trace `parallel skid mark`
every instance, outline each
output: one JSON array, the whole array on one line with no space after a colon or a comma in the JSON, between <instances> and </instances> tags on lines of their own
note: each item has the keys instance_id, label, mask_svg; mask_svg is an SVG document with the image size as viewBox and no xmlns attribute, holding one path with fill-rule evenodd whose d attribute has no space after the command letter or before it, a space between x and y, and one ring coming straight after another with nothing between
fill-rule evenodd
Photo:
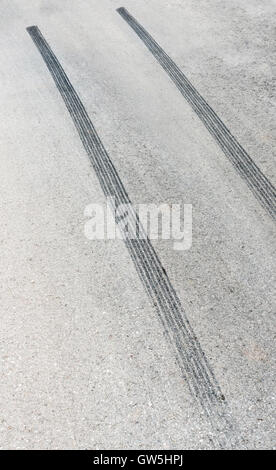
<instances>
[{"instance_id":1,"label":"parallel skid mark","mask_svg":"<svg viewBox=\"0 0 276 470\"><path fill-rule=\"evenodd\" d=\"M138 228L139 233L143 233L145 239L126 239L125 244L142 282L156 309L159 318L163 326L166 336L174 351L179 366L192 394L200 404L212 425L214 437L213 442L215 446L225 448L234 446L235 434L227 406L221 391L199 342L194 333L177 295L150 241L147 237L120 178L91 121L81 101L52 50L37 27L33 26L27 29L44 60L61 95L73 121L85 149L90 159L105 196L113 199L115 209L122 204L129 204L131 208L130 218L132 226Z\"/></svg>"},{"instance_id":2,"label":"parallel skid mark","mask_svg":"<svg viewBox=\"0 0 276 470\"><path fill-rule=\"evenodd\" d=\"M240 175L245 181L256 197L275 221L276 219L276 191L274 187L231 133L215 112L208 104L174 62L143 27L126 9L122 7L116 10L136 33L166 72L184 97L212 135Z\"/></svg>"}]
</instances>

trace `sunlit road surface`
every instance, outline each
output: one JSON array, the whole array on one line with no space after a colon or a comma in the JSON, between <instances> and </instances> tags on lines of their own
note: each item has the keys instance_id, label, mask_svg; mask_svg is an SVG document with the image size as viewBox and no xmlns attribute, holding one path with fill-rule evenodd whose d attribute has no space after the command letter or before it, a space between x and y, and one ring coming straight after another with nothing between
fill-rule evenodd
<instances>
[{"instance_id":1,"label":"sunlit road surface","mask_svg":"<svg viewBox=\"0 0 276 470\"><path fill-rule=\"evenodd\" d=\"M275 165L273 161L275 102L273 83L273 32L276 10L274 2L216 1L189 1L125 0L124 5L116 0L46 1L1 1L0 29L1 137L0 179L1 253L0 286L1 310L0 449L151 449L272 448L275 441L274 398L275 279L274 275L275 227L273 216ZM126 241L118 239L89 240L84 234L89 204L106 205L106 197L115 195L115 204L131 201L134 213L138 204L193 204L192 247L177 251L173 240Z\"/></svg>"}]
</instances>

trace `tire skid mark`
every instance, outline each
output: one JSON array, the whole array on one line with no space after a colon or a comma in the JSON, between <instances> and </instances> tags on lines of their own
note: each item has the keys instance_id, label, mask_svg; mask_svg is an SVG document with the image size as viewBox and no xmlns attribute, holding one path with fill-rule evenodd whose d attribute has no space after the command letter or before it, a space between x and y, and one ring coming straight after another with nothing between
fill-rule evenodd
<instances>
[{"instance_id":1,"label":"tire skid mark","mask_svg":"<svg viewBox=\"0 0 276 470\"><path fill-rule=\"evenodd\" d=\"M94 169L105 196L111 198L114 202L114 210L122 204L129 204L129 220L134 234L138 229L143 238L132 239L128 238L124 240L131 258L144 287L155 307L166 336L174 351L176 359L192 395L200 404L205 414L212 426L212 439L215 446L223 448L235 446L237 441L236 432L228 407L200 344L194 333L177 295L150 241L146 235L123 184L84 107L61 65L40 31L36 26L30 26L27 30L40 53L63 99Z\"/></svg>"},{"instance_id":2,"label":"tire skid mark","mask_svg":"<svg viewBox=\"0 0 276 470\"><path fill-rule=\"evenodd\" d=\"M215 112L195 88L180 69L144 28L125 8L122 7L116 10L136 33L156 59L175 84L179 90L222 149L227 158L228 158L262 205L275 221L276 217L276 191L274 187L231 133Z\"/></svg>"}]
</instances>

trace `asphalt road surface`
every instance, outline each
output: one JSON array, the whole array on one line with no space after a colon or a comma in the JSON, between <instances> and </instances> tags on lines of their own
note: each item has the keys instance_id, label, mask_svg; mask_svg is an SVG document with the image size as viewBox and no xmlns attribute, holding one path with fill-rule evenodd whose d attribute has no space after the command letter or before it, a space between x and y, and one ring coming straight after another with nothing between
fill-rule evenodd
<instances>
[{"instance_id":1,"label":"asphalt road surface","mask_svg":"<svg viewBox=\"0 0 276 470\"><path fill-rule=\"evenodd\" d=\"M116 0L2 0L0 20L0 218L0 289L1 311L0 346L0 449L206 449L219 448L272 449L275 444L275 145L276 141L275 40L276 1L272 0L184 0L125 0L123 4ZM114 196L115 207L131 201L135 224L137 204L193 204L193 240L189 250L176 251L172 240L90 240L85 236L86 208L91 203L104 205L108 196Z\"/></svg>"}]
</instances>

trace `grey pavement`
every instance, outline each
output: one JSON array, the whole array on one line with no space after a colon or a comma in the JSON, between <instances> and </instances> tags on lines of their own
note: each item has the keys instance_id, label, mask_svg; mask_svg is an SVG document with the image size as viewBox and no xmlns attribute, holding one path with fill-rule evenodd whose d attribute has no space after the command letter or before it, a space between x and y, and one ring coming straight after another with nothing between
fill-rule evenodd
<instances>
[{"instance_id":1,"label":"grey pavement","mask_svg":"<svg viewBox=\"0 0 276 470\"><path fill-rule=\"evenodd\" d=\"M84 208L91 203L105 204L104 195L68 112L42 59L25 28L37 24L53 49L80 97L134 204L193 203L193 244L189 251L175 251L170 241L157 241L153 243L227 401L239 447L250 449L272 449L275 443L275 223L259 203L197 116L141 41L115 10L125 6L169 54L221 118L270 181L275 185L275 120L276 102L275 79L275 36L276 2L272 0L185 0L100 0L13 0L2 0L0 20L0 218L0 289L1 311L0 344L0 449L211 449L214 445L215 429L188 387L155 310L141 282L122 240L87 240L84 234Z\"/></svg>"}]
</instances>

